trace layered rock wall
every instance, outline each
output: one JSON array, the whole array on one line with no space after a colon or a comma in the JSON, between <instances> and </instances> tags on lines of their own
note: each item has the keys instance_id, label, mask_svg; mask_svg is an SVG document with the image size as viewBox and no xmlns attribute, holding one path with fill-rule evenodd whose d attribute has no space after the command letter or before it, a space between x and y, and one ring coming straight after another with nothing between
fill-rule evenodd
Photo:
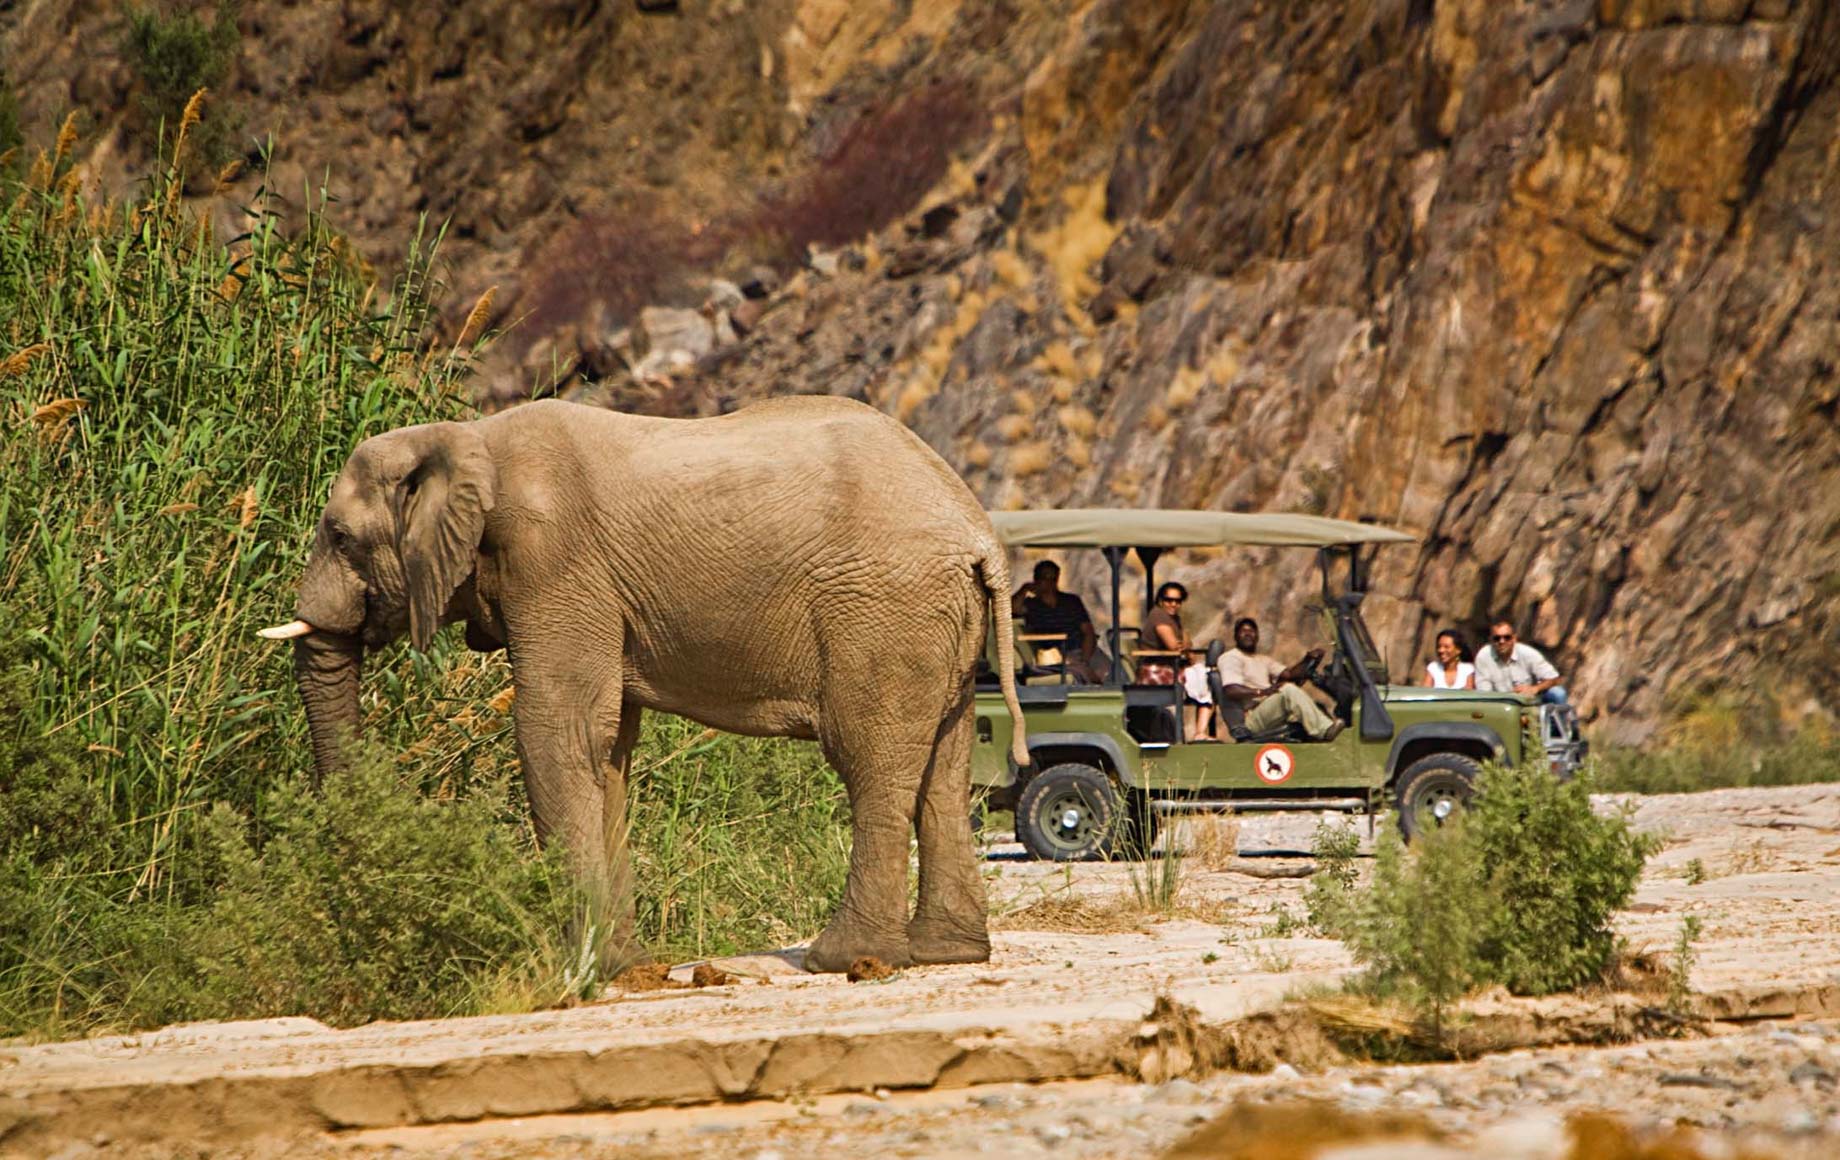
<instances>
[{"instance_id":1,"label":"layered rock wall","mask_svg":"<svg viewBox=\"0 0 1840 1160\"><path fill-rule=\"evenodd\" d=\"M1306 0L1021 0L933 5L795 0L763 5L547 3L511 21L491 5L294 5L248 0L235 95L253 126L281 125L284 164L328 177L372 254L390 253L424 213L452 219L455 313L499 282L499 323L520 326L481 388L498 398L532 387L527 350L560 367L563 394L673 414L714 413L767 394L819 391L862 397L914 426L992 506L1110 505L1299 510L1396 522L1424 540L1380 556L1369 617L1398 677L1417 673L1446 623L1477 640L1490 617L1508 614L1551 653L1604 738L1641 740L1709 682L1761 690L1787 712L1840 705L1840 388L1834 354L1840 307L1840 5L1789 0ZM120 105L130 85L103 51L111 6L44 2L0 19L23 108L43 122L72 101ZM1313 633L1311 564L1298 553L1192 553L1169 566L1195 590L1190 628L1213 636L1228 616L1259 615L1282 652ZM797 199L845 155L864 173L904 174L893 220L797 269L760 234L823 205ZM870 130L938 103L952 164L913 166L914 138ZM717 348L673 355L641 320L701 305ZM549 257L579 236L644 269L608 287ZM105 136L92 161L102 178L128 154ZM1069 578L1097 588L1096 562L1073 560ZM670 256L687 267L666 280L647 271Z\"/></svg>"}]
</instances>

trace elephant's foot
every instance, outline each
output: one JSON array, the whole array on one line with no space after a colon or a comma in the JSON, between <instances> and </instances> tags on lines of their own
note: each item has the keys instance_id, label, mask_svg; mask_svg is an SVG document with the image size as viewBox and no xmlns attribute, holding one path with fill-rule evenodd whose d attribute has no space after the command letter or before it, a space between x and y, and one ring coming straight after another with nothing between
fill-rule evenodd
<instances>
[{"instance_id":1,"label":"elephant's foot","mask_svg":"<svg viewBox=\"0 0 1840 1160\"><path fill-rule=\"evenodd\" d=\"M990 943L986 928L981 923L972 928L946 919L931 920L917 917L909 926L909 944L914 961L923 964L973 963L989 961Z\"/></svg>"},{"instance_id":2,"label":"elephant's foot","mask_svg":"<svg viewBox=\"0 0 1840 1160\"><path fill-rule=\"evenodd\" d=\"M804 967L809 971L825 973L847 972L855 962L866 957L872 957L894 968L909 967L916 961L905 937L874 933L833 921L811 944L804 957Z\"/></svg>"}]
</instances>

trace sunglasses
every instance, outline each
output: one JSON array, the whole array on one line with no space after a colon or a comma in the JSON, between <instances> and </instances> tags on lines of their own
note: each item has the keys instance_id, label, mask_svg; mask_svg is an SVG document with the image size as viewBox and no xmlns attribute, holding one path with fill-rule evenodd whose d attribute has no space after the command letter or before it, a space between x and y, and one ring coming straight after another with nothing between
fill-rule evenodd
<instances>
[{"instance_id":1,"label":"sunglasses","mask_svg":"<svg viewBox=\"0 0 1840 1160\"><path fill-rule=\"evenodd\" d=\"M1159 602L1180 604L1185 602L1185 598L1178 596L1165 596L1160 598Z\"/></svg>"},{"instance_id":2,"label":"sunglasses","mask_svg":"<svg viewBox=\"0 0 1840 1160\"><path fill-rule=\"evenodd\" d=\"M1512 634L1491 634L1490 640L1496 642L1513 641L1516 637Z\"/></svg>"}]
</instances>

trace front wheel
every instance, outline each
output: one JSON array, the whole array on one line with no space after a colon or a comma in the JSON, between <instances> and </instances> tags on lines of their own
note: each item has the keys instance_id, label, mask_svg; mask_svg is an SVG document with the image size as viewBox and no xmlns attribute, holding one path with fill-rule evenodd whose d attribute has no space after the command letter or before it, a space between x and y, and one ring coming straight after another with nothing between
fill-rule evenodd
<instances>
[{"instance_id":1,"label":"front wheel","mask_svg":"<svg viewBox=\"0 0 1840 1160\"><path fill-rule=\"evenodd\" d=\"M1084 861L1110 857L1128 831L1125 799L1108 775L1096 767L1081 763L1063 763L1046 768L1029 780L1018 801L1015 813L1017 838L1034 858L1061 862Z\"/></svg>"},{"instance_id":2,"label":"front wheel","mask_svg":"<svg viewBox=\"0 0 1840 1160\"><path fill-rule=\"evenodd\" d=\"M1429 755L1413 763L1398 778L1395 792L1400 832L1408 843L1425 833L1442 825L1444 821L1467 804L1474 794L1480 766L1476 760L1463 754L1446 752Z\"/></svg>"}]
</instances>

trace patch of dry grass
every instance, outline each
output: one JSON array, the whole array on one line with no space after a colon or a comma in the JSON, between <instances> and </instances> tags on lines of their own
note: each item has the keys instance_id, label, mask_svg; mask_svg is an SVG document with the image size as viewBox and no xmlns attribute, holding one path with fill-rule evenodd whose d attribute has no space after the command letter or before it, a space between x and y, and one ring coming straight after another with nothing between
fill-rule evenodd
<instances>
[{"instance_id":1,"label":"patch of dry grass","mask_svg":"<svg viewBox=\"0 0 1840 1160\"><path fill-rule=\"evenodd\" d=\"M1225 871L1233 868L1238 859L1238 840L1242 822L1237 815L1228 813L1195 816L1189 820L1186 827L1189 838L1186 856L1194 860L1203 869L1215 872Z\"/></svg>"}]
</instances>

